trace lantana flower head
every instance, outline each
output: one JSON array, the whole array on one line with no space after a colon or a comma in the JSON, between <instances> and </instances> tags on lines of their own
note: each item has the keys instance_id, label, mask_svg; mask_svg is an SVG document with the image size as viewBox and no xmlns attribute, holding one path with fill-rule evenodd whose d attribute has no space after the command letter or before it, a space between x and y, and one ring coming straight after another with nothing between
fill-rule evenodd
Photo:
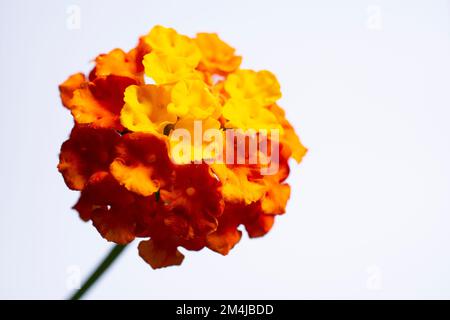
<instances>
[{"instance_id":1,"label":"lantana flower head","mask_svg":"<svg viewBox=\"0 0 450 320\"><path fill-rule=\"evenodd\" d=\"M62 103L72 113L74 124L69 139L62 144L58 167L68 187L81 194L74 208L84 221L91 221L102 237L109 241L123 245L140 237L139 254L154 269L182 263L184 256L178 249L197 250L208 248L225 256L242 239L241 225L250 237L261 237L271 230L277 215L284 213L292 188L285 182L289 174L288 160L292 157L299 163L306 151L277 101L281 96L280 86L274 74L266 70L256 71L239 68L242 58L215 33L200 33L191 38L164 26L155 26L148 34L141 37L136 47L127 52L118 48L96 57L94 69L87 75L75 73L59 86ZM191 138L187 144L177 143L187 137Z\"/></svg>"}]
</instances>

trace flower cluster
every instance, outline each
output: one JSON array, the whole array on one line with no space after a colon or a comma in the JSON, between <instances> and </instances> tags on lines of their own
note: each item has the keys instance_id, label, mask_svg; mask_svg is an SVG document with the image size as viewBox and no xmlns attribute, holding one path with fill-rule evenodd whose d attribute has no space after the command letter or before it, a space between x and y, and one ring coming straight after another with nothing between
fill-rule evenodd
<instances>
[{"instance_id":1,"label":"flower cluster","mask_svg":"<svg viewBox=\"0 0 450 320\"><path fill-rule=\"evenodd\" d=\"M263 236L272 228L275 215L283 214L290 194L290 187L285 181L289 173L288 161L291 156L299 163L306 152L281 108L276 103L281 96L279 83L270 71L256 71L240 69L241 57L215 34L201 33L192 38L177 33L174 29L156 26L146 35L141 37L136 47L127 53L118 48L95 58L95 66L88 76L77 72L59 86L62 103L71 113L74 119L74 126L68 140L62 144L58 167L69 189L80 191L80 197L74 207L84 221L91 221L103 238L118 244L127 244L137 237L149 239L139 242L139 255L154 268L181 264L185 256L177 249L199 250L206 247L225 256L242 237L239 228L242 224L250 237ZM172 159L170 133L180 128L192 131L196 121L200 121L204 128L214 128L224 134L228 129L280 130L280 140L269 142L279 154L276 161L279 168L275 174L263 175L258 164L238 163L208 163L194 160L181 164ZM225 144L226 148L238 148L233 140ZM200 152L200 161L206 157L206 152Z\"/></svg>"}]
</instances>

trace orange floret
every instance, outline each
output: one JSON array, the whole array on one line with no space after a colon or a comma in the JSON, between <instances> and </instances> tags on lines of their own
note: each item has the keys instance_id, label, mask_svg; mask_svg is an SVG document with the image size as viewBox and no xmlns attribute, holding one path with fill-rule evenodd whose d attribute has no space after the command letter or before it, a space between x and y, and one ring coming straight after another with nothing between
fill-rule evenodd
<instances>
[{"instance_id":1,"label":"orange floret","mask_svg":"<svg viewBox=\"0 0 450 320\"><path fill-rule=\"evenodd\" d=\"M143 83L143 73L138 62L136 59L135 52L126 53L120 49L115 49L106 54L102 54L98 56L95 60L96 64L95 71L95 77L105 77L111 75L121 76L135 80L138 83Z\"/></svg>"},{"instance_id":2,"label":"orange floret","mask_svg":"<svg viewBox=\"0 0 450 320\"><path fill-rule=\"evenodd\" d=\"M109 129L94 128L87 125L79 125L74 127L68 140L62 144L59 160L58 169L62 174L67 185L70 189L77 190L82 190L92 174L98 171L108 170L110 164L114 158L115 150L117 144L120 138L119 134L113 130Z\"/></svg>"},{"instance_id":3,"label":"orange floret","mask_svg":"<svg viewBox=\"0 0 450 320\"><path fill-rule=\"evenodd\" d=\"M173 167L168 155L167 142L166 137L142 133L131 133L125 135L117 146L116 150L117 152L116 157L110 166L110 171L117 181L131 191L144 196L148 196L153 194L167 184L172 174Z\"/></svg>"},{"instance_id":4,"label":"orange floret","mask_svg":"<svg viewBox=\"0 0 450 320\"><path fill-rule=\"evenodd\" d=\"M203 70L210 73L226 74L235 71L241 63L243 57L235 55L235 49L224 42L214 33L198 33L195 40L202 54L202 60L201 58L199 69Z\"/></svg>"},{"instance_id":5,"label":"orange floret","mask_svg":"<svg viewBox=\"0 0 450 320\"><path fill-rule=\"evenodd\" d=\"M82 84L84 84L86 81L84 74L80 73L77 73L72 75L65 81L59 86L60 96L63 105L68 108L70 109L70 101L72 100L74 91L80 88Z\"/></svg>"},{"instance_id":6,"label":"orange floret","mask_svg":"<svg viewBox=\"0 0 450 320\"><path fill-rule=\"evenodd\" d=\"M123 106L123 97L125 89L130 85L137 83L131 78L113 75L108 76L97 78L90 82L85 82L78 89L73 92L73 95L68 104L68 108L70 109L76 123L83 124L92 124L95 126L103 128L112 128L118 130L124 129L120 123L120 112Z\"/></svg>"}]
</instances>

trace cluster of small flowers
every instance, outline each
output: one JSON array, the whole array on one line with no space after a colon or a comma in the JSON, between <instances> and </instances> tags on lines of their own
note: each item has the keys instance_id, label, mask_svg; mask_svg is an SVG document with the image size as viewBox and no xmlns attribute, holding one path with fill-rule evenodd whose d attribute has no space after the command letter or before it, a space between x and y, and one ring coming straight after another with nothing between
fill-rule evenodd
<instances>
[{"instance_id":1,"label":"cluster of small flowers","mask_svg":"<svg viewBox=\"0 0 450 320\"><path fill-rule=\"evenodd\" d=\"M80 198L74 207L84 221L91 221L104 238L118 244L127 244L137 237L146 239L139 244L139 255L154 268L181 264L184 257L177 249L199 250L206 247L225 256L240 239L242 234L238 227L242 224L251 238L262 236L271 229L276 215L283 214L290 194L290 187L285 181L289 173L288 161L290 157L300 162L306 151L285 116L284 111L275 103L281 96L279 83L270 71L256 71L239 69L241 57L215 34L199 33L194 39L177 33L174 29L156 26L146 35L141 37L136 47L127 53L118 48L95 58L95 66L88 76L77 72L59 86L62 103L73 115L74 125L69 139L62 144L58 168L70 189L80 191ZM258 164L234 163L200 163L194 159L189 163L179 164L171 159L170 133L179 128L192 131L196 121L200 121L204 129L213 128L224 134L229 129L279 130L280 138L276 143L278 172L271 175L261 175ZM229 148L236 148L234 141L225 145Z\"/></svg>"}]
</instances>

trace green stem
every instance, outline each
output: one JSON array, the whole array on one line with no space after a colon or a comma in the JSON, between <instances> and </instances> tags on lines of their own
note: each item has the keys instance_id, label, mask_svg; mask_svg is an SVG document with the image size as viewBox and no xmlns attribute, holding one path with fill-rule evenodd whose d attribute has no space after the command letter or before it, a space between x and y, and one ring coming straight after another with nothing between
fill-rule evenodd
<instances>
[{"instance_id":1,"label":"green stem","mask_svg":"<svg viewBox=\"0 0 450 320\"><path fill-rule=\"evenodd\" d=\"M90 288L103 274L116 259L120 255L127 245L115 245L104 259L98 266L94 272L90 276L79 290L74 293L70 300L79 300Z\"/></svg>"}]
</instances>

